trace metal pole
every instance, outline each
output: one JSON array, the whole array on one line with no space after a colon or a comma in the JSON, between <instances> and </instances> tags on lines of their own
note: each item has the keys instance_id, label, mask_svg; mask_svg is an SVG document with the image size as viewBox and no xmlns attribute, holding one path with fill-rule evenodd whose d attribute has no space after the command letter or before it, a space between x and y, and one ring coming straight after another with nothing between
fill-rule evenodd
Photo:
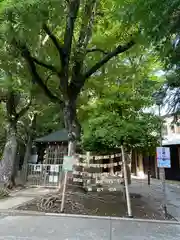
<instances>
[{"instance_id":1,"label":"metal pole","mask_svg":"<svg viewBox=\"0 0 180 240\"><path fill-rule=\"evenodd\" d=\"M163 197L163 207L165 218L167 218L167 203L166 194L166 190L165 175L165 170L164 168L160 168L159 170L160 174L160 178L162 183ZM162 124L160 124L160 147L162 147ZM161 105L159 105L159 117L161 117Z\"/></svg>"},{"instance_id":2,"label":"metal pole","mask_svg":"<svg viewBox=\"0 0 180 240\"><path fill-rule=\"evenodd\" d=\"M132 217L132 214L131 203L129 191L128 180L127 173L126 164L124 151L124 147L122 146L121 145L122 159L123 166L124 176L125 189L126 195L127 204L128 216L131 217Z\"/></svg>"},{"instance_id":3,"label":"metal pole","mask_svg":"<svg viewBox=\"0 0 180 240\"><path fill-rule=\"evenodd\" d=\"M151 180L150 182L151 176L151 160L149 155L148 157L148 184L150 187Z\"/></svg>"}]
</instances>

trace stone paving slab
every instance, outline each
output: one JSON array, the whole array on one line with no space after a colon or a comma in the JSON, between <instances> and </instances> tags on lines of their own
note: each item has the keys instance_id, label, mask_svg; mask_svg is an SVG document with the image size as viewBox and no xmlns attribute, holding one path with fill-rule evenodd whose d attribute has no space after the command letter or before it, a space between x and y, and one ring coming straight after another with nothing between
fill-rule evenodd
<instances>
[{"instance_id":1,"label":"stone paving slab","mask_svg":"<svg viewBox=\"0 0 180 240\"><path fill-rule=\"evenodd\" d=\"M3 210L13 209L14 208L18 207L18 206L30 201L37 197L39 197L50 193L51 192L57 191L57 189L55 190L56 189L38 188L27 188L17 191L15 191L10 193L10 197L6 198L0 200L0 212Z\"/></svg>"},{"instance_id":2,"label":"stone paving slab","mask_svg":"<svg viewBox=\"0 0 180 240\"><path fill-rule=\"evenodd\" d=\"M164 224L159 223L140 222L132 220L118 220L96 219L81 218L63 217L41 216L9 216L0 218L0 240L68 240L133 240L176 240L180 239L180 225Z\"/></svg>"},{"instance_id":3,"label":"stone paving slab","mask_svg":"<svg viewBox=\"0 0 180 240\"><path fill-rule=\"evenodd\" d=\"M2 210L11 209L16 207L20 205L30 201L33 200L33 197L25 197L17 196L15 197L11 197L4 199L0 200L0 211Z\"/></svg>"},{"instance_id":4,"label":"stone paving slab","mask_svg":"<svg viewBox=\"0 0 180 240\"><path fill-rule=\"evenodd\" d=\"M180 225L165 224L161 224L146 222L131 221L127 222L123 221L112 221L112 240L163 240L175 240L180 239Z\"/></svg>"},{"instance_id":5,"label":"stone paving slab","mask_svg":"<svg viewBox=\"0 0 180 240\"><path fill-rule=\"evenodd\" d=\"M38 187L40 188L27 188L17 191L11 193L11 196L15 197L16 196L28 196L35 197L45 195L53 192L57 192L57 189L52 189L44 188Z\"/></svg>"},{"instance_id":6,"label":"stone paving slab","mask_svg":"<svg viewBox=\"0 0 180 240\"><path fill-rule=\"evenodd\" d=\"M109 220L101 220L101 221L94 219L83 219L69 218L43 217L13 217L9 216L4 218L0 220L0 239L6 240L10 240L14 239L19 240L58 240L88 240L92 239L103 240L109 240L110 235Z\"/></svg>"}]
</instances>

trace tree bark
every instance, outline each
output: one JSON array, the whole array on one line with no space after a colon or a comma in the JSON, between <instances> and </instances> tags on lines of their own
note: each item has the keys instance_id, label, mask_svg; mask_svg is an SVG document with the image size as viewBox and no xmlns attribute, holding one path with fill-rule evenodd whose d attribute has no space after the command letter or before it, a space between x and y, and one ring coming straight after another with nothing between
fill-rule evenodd
<instances>
[{"instance_id":1,"label":"tree bark","mask_svg":"<svg viewBox=\"0 0 180 240\"><path fill-rule=\"evenodd\" d=\"M8 126L7 131L6 143L5 145L2 159L0 163L0 181L2 181L4 183L6 187L11 188L15 186L16 168L16 160L17 148L17 144L16 129L14 124L10 123Z\"/></svg>"},{"instance_id":2,"label":"tree bark","mask_svg":"<svg viewBox=\"0 0 180 240\"><path fill-rule=\"evenodd\" d=\"M23 164L21 172L21 178L23 186L25 184L27 179L28 163L29 158L31 154L32 144L33 143L34 131L36 127L36 120L37 114L35 113L30 120L31 120L29 127L29 132L26 148Z\"/></svg>"},{"instance_id":3,"label":"tree bark","mask_svg":"<svg viewBox=\"0 0 180 240\"><path fill-rule=\"evenodd\" d=\"M18 162L17 153L17 148L18 144L17 139L17 121L18 121L20 117L22 117L29 108L31 103L31 101L27 102L29 103L17 113L17 106L19 102L19 94L10 88L9 88L6 94L6 101L5 99L6 107L6 115L8 124L6 134L6 143L5 145L2 159L0 163L0 181L4 183L6 187L11 188L15 186L15 180L17 173L17 166Z\"/></svg>"},{"instance_id":4,"label":"tree bark","mask_svg":"<svg viewBox=\"0 0 180 240\"><path fill-rule=\"evenodd\" d=\"M68 138L69 142L68 147L68 154L69 156L73 156L75 154L76 146L77 139L80 137L80 125L77 118L76 111L76 100L72 99L70 100L66 101L64 107L64 118L65 128L67 129L68 133Z\"/></svg>"},{"instance_id":5,"label":"tree bark","mask_svg":"<svg viewBox=\"0 0 180 240\"><path fill-rule=\"evenodd\" d=\"M29 158L31 153L32 143L32 137L30 136L28 136L28 140L27 142L25 154L22 168L21 173L21 180L23 185L25 184L27 179L28 163Z\"/></svg>"}]
</instances>

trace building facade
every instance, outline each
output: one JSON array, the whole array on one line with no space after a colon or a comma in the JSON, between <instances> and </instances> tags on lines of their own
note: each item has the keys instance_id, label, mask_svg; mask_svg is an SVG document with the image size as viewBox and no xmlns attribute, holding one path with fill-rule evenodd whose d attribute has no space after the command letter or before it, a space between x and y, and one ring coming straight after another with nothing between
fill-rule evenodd
<instances>
[{"instance_id":1,"label":"building facade","mask_svg":"<svg viewBox=\"0 0 180 240\"><path fill-rule=\"evenodd\" d=\"M162 132L163 136L163 143L162 141L163 146L170 147L171 159L171 168L167 169L165 169L166 177L166 179L173 180L180 180L180 116L175 117L171 115L168 115L164 116L164 123Z\"/></svg>"}]
</instances>

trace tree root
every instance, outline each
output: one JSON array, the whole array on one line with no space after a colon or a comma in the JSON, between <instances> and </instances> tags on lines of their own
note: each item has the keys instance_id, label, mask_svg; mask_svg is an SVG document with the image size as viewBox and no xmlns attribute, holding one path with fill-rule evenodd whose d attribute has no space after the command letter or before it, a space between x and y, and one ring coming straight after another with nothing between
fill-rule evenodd
<instances>
[{"instance_id":1,"label":"tree root","mask_svg":"<svg viewBox=\"0 0 180 240\"><path fill-rule=\"evenodd\" d=\"M109 193L106 197L110 198L108 200L104 200L104 197L102 196L95 195L86 193L78 192L68 191L66 192L65 201L65 212L67 207L70 211L74 211L78 210L78 212L87 212L87 210L84 206L83 203L79 203L79 199L88 199L97 200L103 203L110 203L108 202L115 203L116 201L116 197L110 194ZM62 199L62 194L60 193L54 193L56 194L49 195L41 198L40 201L37 202L37 206L38 210L46 212L50 211L53 212L60 212L60 208Z\"/></svg>"},{"instance_id":2,"label":"tree root","mask_svg":"<svg viewBox=\"0 0 180 240\"><path fill-rule=\"evenodd\" d=\"M16 187L16 183L14 178L12 178L8 180L6 184L5 182L5 188L9 189L10 190Z\"/></svg>"},{"instance_id":3,"label":"tree root","mask_svg":"<svg viewBox=\"0 0 180 240\"><path fill-rule=\"evenodd\" d=\"M9 195L9 193L7 189L5 188L0 188L0 199L6 197L10 196Z\"/></svg>"},{"instance_id":4,"label":"tree root","mask_svg":"<svg viewBox=\"0 0 180 240\"><path fill-rule=\"evenodd\" d=\"M56 210L60 211L60 207L62 198L62 196L61 194L57 194L55 195L50 195L42 198L38 204L37 203L38 210L45 211L45 212L51 210ZM70 207L72 211L77 209L79 210L83 210L84 208L85 207L81 204L77 202L73 202L71 197L71 193L67 192L66 195L65 201L66 205L70 206Z\"/></svg>"}]
</instances>

